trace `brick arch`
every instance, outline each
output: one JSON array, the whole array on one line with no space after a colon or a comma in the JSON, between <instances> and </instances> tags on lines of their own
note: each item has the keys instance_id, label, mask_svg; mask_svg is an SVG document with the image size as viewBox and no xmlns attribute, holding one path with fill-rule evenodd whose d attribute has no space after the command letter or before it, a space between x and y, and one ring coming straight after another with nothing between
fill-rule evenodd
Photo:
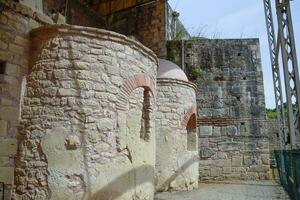
<instances>
[{"instance_id":1,"label":"brick arch","mask_svg":"<svg viewBox=\"0 0 300 200\"><path fill-rule=\"evenodd\" d=\"M153 97L154 96L155 98L156 93L155 86L153 82L149 76L145 74L136 74L124 81L121 87L120 86L120 91L118 95L117 110L119 110L126 111L127 101L131 92L137 88L141 87L148 91L150 91Z\"/></svg>"},{"instance_id":2,"label":"brick arch","mask_svg":"<svg viewBox=\"0 0 300 200\"><path fill-rule=\"evenodd\" d=\"M186 112L182 119L181 123L184 128L191 129L195 129L197 126L197 121L196 106L191 106Z\"/></svg>"}]
</instances>

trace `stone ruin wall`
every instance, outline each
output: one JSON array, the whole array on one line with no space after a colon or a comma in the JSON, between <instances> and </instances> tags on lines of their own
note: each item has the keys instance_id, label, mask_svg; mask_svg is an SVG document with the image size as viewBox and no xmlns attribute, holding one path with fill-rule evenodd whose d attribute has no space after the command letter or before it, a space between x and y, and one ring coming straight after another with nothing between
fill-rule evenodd
<instances>
[{"instance_id":1,"label":"stone ruin wall","mask_svg":"<svg viewBox=\"0 0 300 200\"><path fill-rule=\"evenodd\" d=\"M273 178L279 180L278 168L277 163L275 156L275 151L277 151L281 150L280 146L279 129L277 121L277 119L268 119L266 123L267 128L268 132L269 139L270 157L270 165L272 170L273 176ZM288 132L288 127L286 127L286 131Z\"/></svg>"},{"instance_id":2,"label":"stone ruin wall","mask_svg":"<svg viewBox=\"0 0 300 200\"><path fill-rule=\"evenodd\" d=\"M153 182L155 158L150 152L154 152L155 144L153 118L143 119L142 114L145 101L141 102L148 93L155 94L155 86L157 63L155 55L140 44L123 36L111 32L80 27L64 26L49 26L32 31L32 51L30 69L27 78L27 84L22 109L22 125L19 136L19 149L16 159L15 179L16 191L16 199L28 198L41 199L49 198L54 199L100 199L109 197L115 199L152 199L154 189ZM142 120L147 120L148 124L153 125L148 127L147 138L141 137ZM154 101L149 99L150 110L154 110L155 106ZM134 90L139 87L144 88L146 92L141 89ZM134 117L131 110L135 111Z\"/></svg>"},{"instance_id":3,"label":"stone ruin wall","mask_svg":"<svg viewBox=\"0 0 300 200\"><path fill-rule=\"evenodd\" d=\"M11 195L13 181L14 159L17 149L17 144L16 137L18 133L18 128L20 120L20 107L22 96L26 82L24 78L27 74L29 62L29 33L31 29L47 24L53 23L53 21L48 17L35 12L26 6L10 1L1 1L0 4L1 8L0 17L0 63L1 67L0 80L0 185L1 190L4 183L4 195L5 199L10 199Z\"/></svg>"},{"instance_id":4,"label":"stone ruin wall","mask_svg":"<svg viewBox=\"0 0 300 200\"><path fill-rule=\"evenodd\" d=\"M106 2L99 3L104 7L111 6L111 13L102 13L96 5L89 5L89 1L85 0L76 0L68 1L68 5L66 10L65 0L42 0L42 7L39 11L45 14L44 16L54 16L59 13L64 16L66 11L66 21L68 24L100 28L114 31L136 39L155 52L158 57L162 58L166 58L166 41L172 39L175 34L178 37L190 38L190 35L182 24L177 18L176 23L176 33L174 33L174 22L173 11L166 0L152 1L145 4L145 1L127 2L134 5L130 7L121 9L121 8L116 9L114 6L121 7L120 1L116 0L113 6ZM25 4L29 2L21 2Z\"/></svg>"},{"instance_id":5,"label":"stone ruin wall","mask_svg":"<svg viewBox=\"0 0 300 200\"><path fill-rule=\"evenodd\" d=\"M185 65L186 71L190 78L194 79L197 86L197 97L199 132L199 143L200 163L199 167L200 181L209 181L235 179L242 179L249 180L270 178L269 169L269 144L265 121L266 121L264 96L262 71L259 47L259 41L256 39L216 40L203 39L195 40L185 41ZM173 60L179 65L181 65L181 42L173 41L168 44L169 50L168 57ZM200 70L199 75L195 68Z\"/></svg>"},{"instance_id":6,"label":"stone ruin wall","mask_svg":"<svg viewBox=\"0 0 300 200\"><path fill-rule=\"evenodd\" d=\"M198 179L199 175L198 170L198 161L196 123L196 110L196 102L195 87L192 83L171 79L163 79L159 78L157 84L157 101L156 124L156 165L155 182L157 191L163 191L174 190L178 191L183 190L190 190L198 188Z\"/></svg>"},{"instance_id":7,"label":"stone ruin wall","mask_svg":"<svg viewBox=\"0 0 300 200\"><path fill-rule=\"evenodd\" d=\"M56 186L51 185L51 177L47 171L47 166L49 161L40 144L44 145L49 150L48 140L56 144L58 149L64 149L63 146L71 145L68 150L72 151L71 155L74 155L69 159L83 159L79 152L82 152L79 147L82 142L79 136L83 128L81 127L80 131L75 133L75 137L71 136L60 141L57 140L69 134L69 130L64 127L56 127L50 130L47 129L47 134L42 131L43 135L40 135L30 123L37 123L37 121L30 119L31 114L36 116L45 115L46 111L40 108L41 102L54 107L59 105L62 107L66 104L72 105L76 103L83 104L82 102L74 100L67 101L65 97L61 97L63 102L60 105L58 98L50 102L48 92L53 92L52 88L35 88L35 81L42 82L37 87L46 87L44 81L50 84L51 77L46 76L46 81L43 73L32 74L28 75L29 60L31 56L29 48L30 44L29 37L29 32L34 28L50 24L59 23L64 21L56 22L48 16L40 13L40 10L36 11L24 5L8 0L0 2L3 7L0 14L1 23L0 30L1 38L0 57L1 63L5 63L5 71L0 76L1 85L0 96L0 141L1 145L0 158L0 182L3 182L5 187L5 198L10 199L13 181L15 181L17 194L16 198L22 197L27 198L28 196L42 198L48 195L52 195L51 188ZM120 123L128 127L124 129L125 138L117 137L117 147L118 151L128 151L128 153L123 153L129 158L142 156L135 153L138 151L149 156L150 161L153 154L150 151L151 147L141 150L128 150L128 146L135 146L136 140L133 140L133 145L126 143L131 140L126 139L130 131L137 133L142 129L148 128L152 133L153 125L137 123L137 118L146 118L141 110L145 110L145 106L138 99L143 99L144 95L142 89L138 89L132 92L132 97L128 97L130 104L126 113L121 112L118 116L124 116L117 120ZM71 187L71 191L81 195L84 190L86 196L88 192L91 195L87 190L86 179L87 175L82 176L79 172L74 175L67 175L65 178L70 182L74 183L74 187L65 183L63 187ZM133 193L132 188L135 186L123 184L118 184L112 180L108 185L115 185L119 188L120 192L111 192L118 196L121 192L129 196ZM25 84L30 80L28 86L32 85L34 89L29 88L29 90L37 90L40 94L46 92L48 97L39 98L31 97ZM16 138L21 129L20 139L22 140L20 147L21 147L17 157L16 164L19 168L15 170L15 179L14 176L14 167L15 163L14 159L17 152L17 142ZM146 169L142 169L137 172L131 172L127 178L121 176L122 170L116 176L120 175L122 181L120 183L128 182L128 178L133 180L135 175ZM77 89L71 88L72 83L64 85L64 92L71 94ZM85 23L86 20L95 23L89 19L81 17L82 11L81 9L77 17L80 23ZM42 11L48 14L53 6L49 0L45 2L50 4ZM152 23L149 17L142 20L150 20L150 24L155 24L159 27L163 21L163 18ZM162 4L158 4L160 8L155 9L161 14L155 16L162 17L164 12L162 8ZM108 83L112 83L116 84L120 81L114 75ZM49 112L56 117L60 115L63 109L61 107L57 113L52 113L51 108ZM37 132L32 136L40 139L27 138L29 131ZM20 105L23 105L22 110L24 119L20 130L21 110ZM150 190L154 187L150 185L141 196L146 193L151 195ZM49 132L58 132L59 138L53 138ZM160 36L165 34L162 27L154 30L159 32ZM151 104L149 111L153 112L153 100L151 96L149 103ZM34 72L41 70L39 68L29 69L29 73ZM106 190L109 187L105 187L100 193L107 195ZM79 117L73 116L71 118L78 123ZM154 171L153 167L147 166L148 172ZM124 120L125 116L131 116L128 121ZM51 56L56 57L55 52L50 52ZM134 180L135 184L139 184L141 180ZM60 160L60 158L53 160L54 164ZM44 49L43 52L49 53L49 49ZM48 127L48 123L39 124ZM45 134L45 139L38 138ZM24 171L19 166L26 166ZM57 168L60 169L65 166L63 164ZM28 96L24 97L25 89ZM120 60L125 60L121 54ZM100 149L102 144L99 144L97 148ZM91 24L91 26L98 26L98 24ZM148 73L148 71L142 70L143 73ZM86 114L80 113L80 117ZM148 179L149 181L151 176L149 173ZM137 191L145 190L138 188ZM69 47L72 49L77 45ZM75 170L80 170L78 166ZM71 18L76 15L70 15ZM68 154L66 152L62 157ZM126 193L127 190L132 192ZM132 53L136 54L136 50ZM27 77L35 77L31 79ZM38 108L30 108L37 106ZM36 168L38 170L30 170ZM34 161L36 159L39 161Z\"/></svg>"},{"instance_id":8,"label":"stone ruin wall","mask_svg":"<svg viewBox=\"0 0 300 200\"><path fill-rule=\"evenodd\" d=\"M122 10L113 14L112 20L111 24L107 24L106 29L112 30L117 32L128 36L132 36L149 48L155 52L157 56L162 58L166 56L166 50L165 46L166 42L166 10L167 0L160 0L158 1L154 1L141 6L135 7L128 9Z\"/></svg>"}]
</instances>

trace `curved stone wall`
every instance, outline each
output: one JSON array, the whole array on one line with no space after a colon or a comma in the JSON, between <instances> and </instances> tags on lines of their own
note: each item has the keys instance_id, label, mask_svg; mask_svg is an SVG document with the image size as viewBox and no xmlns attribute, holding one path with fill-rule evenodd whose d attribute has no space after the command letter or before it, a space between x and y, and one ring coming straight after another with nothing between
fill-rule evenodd
<instances>
[{"instance_id":1,"label":"curved stone wall","mask_svg":"<svg viewBox=\"0 0 300 200\"><path fill-rule=\"evenodd\" d=\"M146 199L153 199L154 184L153 186L155 155L148 152L155 152L154 118L152 112L155 108L155 98L157 59L153 53L139 43L124 36L112 32L91 28L86 28L77 26L58 25L42 27L31 32L32 54L30 67L22 110L22 124L19 140L18 154L16 159L15 180L16 189L15 193L16 199ZM127 82L134 83L134 88L129 87ZM120 101L123 107L119 109Z\"/></svg>"},{"instance_id":2,"label":"curved stone wall","mask_svg":"<svg viewBox=\"0 0 300 200\"><path fill-rule=\"evenodd\" d=\"M198 187L198 154L197 150L198 142L196 130L196 104L195 87L192 83L171 79L164 79L157 79L157 101L156 124L156 163L155 182L157 191L176 190L191 190Z\"/></svg>"}]
</instances>

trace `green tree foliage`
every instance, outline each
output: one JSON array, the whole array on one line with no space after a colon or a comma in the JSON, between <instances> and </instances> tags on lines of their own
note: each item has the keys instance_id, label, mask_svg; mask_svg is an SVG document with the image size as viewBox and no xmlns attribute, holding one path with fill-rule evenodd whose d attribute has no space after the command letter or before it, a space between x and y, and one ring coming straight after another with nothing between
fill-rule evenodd
<instances>
[{"instance_id":1,"label":"green tree foliage","mask_svg":"<svg viewBox=\"0 0 300 200\"><path fill-rule=\"evenodd\" d=\"M276 119L277 117L276 109L274 108L275 109L271 109L267 108L266 110L266 114L269 120L270 119Z\"/></svg>"},{"instance_id":2,"label":"green tree foliage","mask_svg":"<svg viewBox=\"0 0 300 200\"><path fill-rule=\"evenodd\" d=\"M266 108L266 114L269 119L276 119L277 117L277 115L276 108L272 109ZM288 116L288 114L287 103L285 103L283 104L284 110L284 114L286 119ZM294 104L293 107L295 106Z\"/></svg>"}]
</instances>

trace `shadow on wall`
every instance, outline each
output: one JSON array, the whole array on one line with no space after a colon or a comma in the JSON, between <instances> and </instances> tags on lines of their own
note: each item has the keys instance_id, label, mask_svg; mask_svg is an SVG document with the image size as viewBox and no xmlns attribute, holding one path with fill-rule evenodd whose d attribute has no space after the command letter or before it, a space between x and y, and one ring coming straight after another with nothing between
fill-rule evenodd
<instances>
[{"instance_id":1,"label":"shadow on wall","mask_svg":"<svg viewBox=\"0 0 300 200\"><path fill-rule=\"evenodd\" d=\"M144 165L135 168L125 173L113 180L105 186L98 191L93 194L88 187L87 190L83 198L84 200L87 196L91 200L115 200L119 198L126 193L131 190L133 190L140 185L147 183L154 183L155 169L152 165ZM175 171L175 173L163 184L164 186L168 185L184 172L188 168L195 163L198 162L198 157L194 156ZM81 132L81 138L83 142L84 146L84 150L83 154L84 158L84 166L87 176L87 186L90 186L91 183L90 178L90 174L88 164L87 148L86 146L85 133L84 129L79 132ZM77 87L77 92L78 96L81 96L81 87L78 80L75 78L75 83ZM68 42L69 49L68 53L71 58L75 56L74 54L71 42ZM80 111L80 116L84 119L86 119L86 115L82 107L79 105ZM72 66L75 66L74 60L72 60ZM81 121L85 126L85 120ZM72 70L74 74L75 70ZM143 178L137 178L141 176ZM127 181L131 179L133 181Z\"/></svg>"},{"instance_id":2,"label":"shadow on wall","mask_svg":"<svg viewBox=\"0 0 300 200\"><path fill-rule=\"evenodd\" d=\"M175 171L175 173L164 182L162 186L164 186L161 188L168 188L168 187L170 184L172 182L179 176L188 168L195 163L199 161L199 158L196 156L194 156L190 159L179 168Z\"/></svg>"},{"instance_id":3,"label":"shadow on wall","mask_svg":"<svg viewBox=\"0 0 300 200\"><path fill-rule=\"evenodd\" d=\"M138 167L131 170L126 173L123 174L112 181L105 186L100 190L95 193L90 199L93 200L113 200L117 199L130 190L132 190L138 186L143 184L146 183L153 183L153 179L148 177L154 177L154 167L150 165L145 165ZM137 174L141 175L144 174L149 174L145 176L139 176L144 178L138 178L140 179L135 178L138 177ZM133 179L131 178L135 179L134 183L132 185L128 180Z\"/></svg>"},{"instance_id":4,"label":"shadow on wall","mask_svg":"<svg viewBox=\"0 0 300 200\"><path fill-rule=\"evenodd\" d=\"M153 182L152 178L150 181L149 177L154 177L154 167L149 165L144 165L129 171L118 177L114 180L112 181L100 190L95 193L90 199L93 200L115 200L120 197L128 191L133 189L136 187L145 183L151 183ZM185 163L178 169L176 171L164 184L164 185L168 185L184 172L188 167L197 162L198 162L198 158L199 157L195 156ZM135 184L131 184L131 186L128 182L128 178L131 177L138 177L135 175L140 174L149 174L150 172L153 176L140 176L144 178L142 179L135 180Z\"/></svg>"}]
</instances>

